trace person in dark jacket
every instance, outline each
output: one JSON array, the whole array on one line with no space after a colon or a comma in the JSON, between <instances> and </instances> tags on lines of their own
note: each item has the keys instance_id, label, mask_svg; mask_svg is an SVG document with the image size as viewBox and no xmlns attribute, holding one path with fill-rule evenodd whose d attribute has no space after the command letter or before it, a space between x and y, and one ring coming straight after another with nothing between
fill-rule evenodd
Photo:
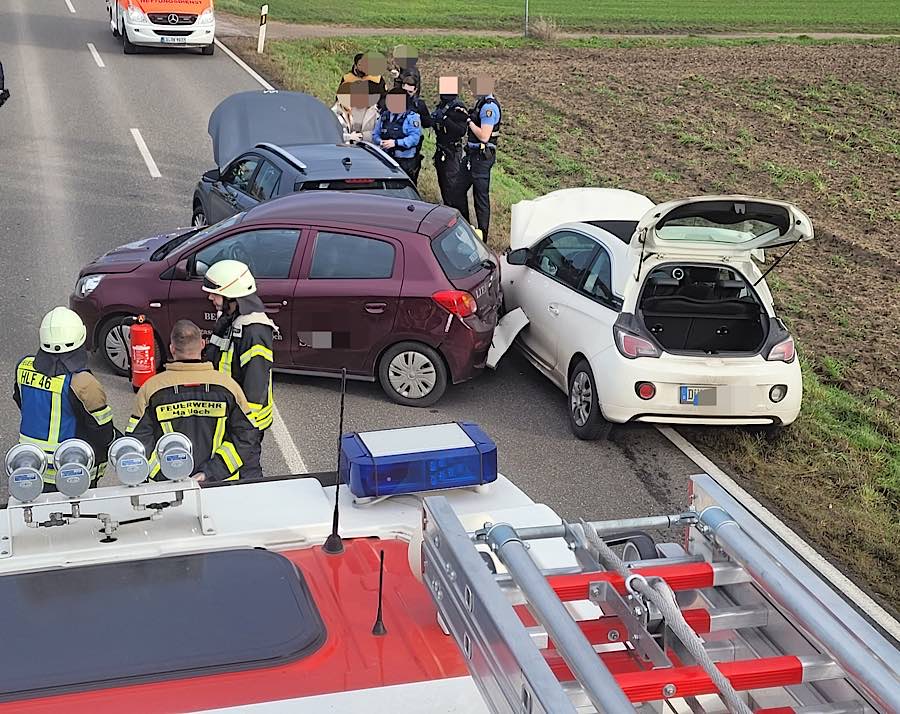
<instances>
[{"instance_id":1,"label":"person in dark jacket","mask_svg":"<svg viewBox=\"0 0 900 714\"><path fill-rule=\"evenodd\" d=\"M418 74L407 72L401 76L401 88L408 94L407 105L407 110L416 113L420 119L421 129L432 128L431 116L426 104L420 95L420 79ZM421 167L422 161L422 147L424 140L424 132L422 132L415 153L415 161L412 165L410 177L416 186Z\"/></svg>"},{"instance_id":2,"label":"person in dark jacket","mask_svg":"<svg viewBox=\"0 0 900 714\"><path fill-rule=\"evenodd\" d=\"M165 371L150 378L138 392L128 430L129 434L141 441L150 457L151 479L161 479L160 467L155 445L163 433L180 432L191 441L195 461L193 478L200 482L230 480L261 477L259 432L248 416L250 408L240 387L231 376L217 371L211 363L202 360L203 338L199 328L189 320L179 320L173 327L170 340L170 351L175 361L167 364Z\"/></svg>"},{"instance_id":3,"label":"person in dark jacket","mask_svg":"<svg viewBox=\"0 0 900 714\"><path fill-rule=\"evenodd\" d=\"M433 160L443 203L459 210L467 222L469 214L465 185L466 178L463 167L465 160L464 147L469 117L469 110L459 98L459 79L454 76L445 76L439 78L439 102L431 116L436 139L436 148Z\"/></svg>"},{"instance_id":4,"label":"person in dark jacket","mask_svg":"<svg viewBox=\"0 0 900 714\"><path fill-rule=\"evenodd\" d=\"M222 260L211 266L205 274L202 289L207 292L219 315L203 355L218 370L233 377L243 390L250 407L250 418L259 431L260 441L273 420L274 399L272 386L273 344L278 327L266 314L264 306L256 291L256 282L248 266L240 261Z\"/></svg>"},{"instance_id":5,"label":"person in dark jacket","mask_svg":"<svg viewBox=\"0 0 900 714\"><path fill-rule=\"evenodd\" d=\"M79 316L65 307L56 307L45 316L40 327L40 350L33 356L23 358L17 365L13 397L21 413L18 443L30 443L42 449L47 456L48 466L44 476L44 492L56 491L56 467L52 459L56 447L67 439L78 438L88 443L94 451L95 465L92 475L92 487L104 475L110 443L119 435L113 424L113 416L103 388L87 367L86 328Z\"/></svg>"}]
</instances>

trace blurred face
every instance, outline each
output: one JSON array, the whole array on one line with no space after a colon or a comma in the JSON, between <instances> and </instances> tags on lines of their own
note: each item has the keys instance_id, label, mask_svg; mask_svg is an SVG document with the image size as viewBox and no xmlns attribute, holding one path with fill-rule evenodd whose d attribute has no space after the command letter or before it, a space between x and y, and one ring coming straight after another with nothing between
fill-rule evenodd
<instances>
[{"instance_id":1,"label":"blurred face","mask_svg":"<svg viewBox=\"0 0 900 714\"><path fill-rule=\"evenodd\" d=\"M364 69L365 73L369 75L382 75L387 73L387 60L381 53L375 52L369 52L364 56L360 62L360 67Z\"/></svg>"},{"instance_id":2,"label":"blurred face","mask_svg":"<svg viewBox=\"0 0 900 714\"><path fill-rule=\"evenodd\" d=\"M366 86L354 87L351 88L351 92L349 98L351 107L359 109L363 109L369 106L369 98ZM364 82L359 82L354 84L364 85Z\"/></svg>"},{"instance_id":3,"label":"blurred face","mask_svg":"<svg viewBox=\"0 0 900 714\"><path fill-rule=\"evenodd\" d=\"M480 75L475 77L472 84L473 93L477 96L485 96L493 93L494 89L494 82L493 78L486 75Z\"/></svg>"},{"instance_id":4,"label":"blurred face","mask_svg":"<svg viewBox=\"0 0 900 714\"><path fill-rule=\"evenodd\" d=\"M397 94L389 94L386 99L386 106L391 113L398 114L404 112L406 109L406 99L404 96Z\"/></svg>"},{"instance_id":5,"label":"blurred face","mask_svg":"<svg viewBox=\"0 0 900 714\"><path fill-rule=\"evenodd\" d=\"M416 90L415 86L410 84L403 84L402 87L407 93L408 95L412 96L415 94Z\"/></svg>"},{"instance_id":6,"label":"blurred face","mask_svg":"<svg viewBox=\"0 0 900 714\"><path fill-rule=\"evenodd\" d=\"M439 94L444 95L459 95L459 81L457 76L443 76L439 78Z\"/></svg>"}]
</instances>

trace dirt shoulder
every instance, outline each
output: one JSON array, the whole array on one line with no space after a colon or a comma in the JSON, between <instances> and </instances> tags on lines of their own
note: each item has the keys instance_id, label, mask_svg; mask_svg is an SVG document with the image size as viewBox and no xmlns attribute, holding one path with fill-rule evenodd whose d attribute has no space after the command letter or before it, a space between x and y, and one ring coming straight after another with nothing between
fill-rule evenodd
<instances>
[{"instance_id":1,"label":"dirt shoulder","mask_svg":"<svg viewBox=\"0 0 900 714\"><path fill-rule=\"evenodd\" d=\"M400 35L444 36L448 34L467 36L510 38L522 37L522 33L502 30L480 30L468 32L464 30L449 30L445 28L403 28L363 27L343 25L317 25L288 23L274 20L267 20L266 40L287 40L359 36ZM876 39L894 36L887 34L875 34L832 32L814 32L806 33L782 32L710 33L623 33L561 32L557 33L560 39L585 39L594 37L616 39L663 39L697 37L705 37L721 39L758 39L801 36L816 39ZM223 12L216 12L217 34L221 37L258 37L259 19L243 17Z\"/></svg>"}]
</instances>

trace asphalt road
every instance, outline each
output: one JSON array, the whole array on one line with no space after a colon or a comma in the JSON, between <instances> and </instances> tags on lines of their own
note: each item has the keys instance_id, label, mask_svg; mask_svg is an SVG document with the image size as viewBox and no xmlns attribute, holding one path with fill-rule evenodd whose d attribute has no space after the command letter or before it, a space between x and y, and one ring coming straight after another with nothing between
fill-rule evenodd
<instances>
[{"instance_id":1,"label":"asphalt road","mask_svg":"<svg viewBox=\"0 0 900 714\"><path fill-rule=\"evenodd\" d=\"M64 0L4 0L0 15L0 56L12 97L0 111L0 305L0 372L10 393L16 361L37 348L37 328L44 313L56 304L66 304L80 265L122 243L189 223L192 189L200 174L212 167L211 143L206 131L209 114L222 98L260 86L220 50L211 58L189 51L148 51L127 57L109 30L102 0L71 0L72 13ZM497 442L501 471L537 500L549 504L569 519L638 516L684 507L687 496L687 476L699 470L652 427L620 428L608 443L578 442L568 431L564 397L518 355L511 352L496 371L451 390L433 409L402 408L387 401L377 384L349 383L344 431L358 431L459 420L476 421ZM339 382L327 379L278 376L275 384L277 405L299 453L311 471L332 469L336 458ZM96 358L92 366L108 391L119 428L126 425L133 395L129 382L105 372ZM4 396L5 409L0 410L0 452L16 441L19 415L10 397ZM263 468L269 474L286 473L288 463L274 439L266 438ZM162 176L153 178L138 149L131 129L138 129Z\"/></svg>"}]
</instances>

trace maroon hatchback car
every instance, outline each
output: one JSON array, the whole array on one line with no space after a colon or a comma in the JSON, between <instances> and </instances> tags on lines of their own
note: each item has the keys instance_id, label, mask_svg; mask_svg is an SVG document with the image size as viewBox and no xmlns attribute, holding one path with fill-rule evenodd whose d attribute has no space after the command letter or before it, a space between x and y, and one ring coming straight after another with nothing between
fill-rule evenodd
<instances>
[{"instance_id":1,"label":"maroon hatchback car","mask_svg":"<svg viewBox=\"0 0 900 714\"><path fill-rule=\"evenodd\" d=\"M484 367L500 308L499 261L454 209L418 201L361 194L319 191L291 195L264 203L210 227L188 229L139 241L111 250L82 269L69 304L88 325L88 347L99 351L113 371L125 376L129 369L127 317L145 313L155 329L159 354L176 319L190 318L208 333L216 319L213 307L200 287L207 267L224 258L247 262L257 280L258 292L279 329L273 350L276 370L334 377L345 367L350 377L379 381L391 399L403 405L428 406L439 400L449 382L458 383L475 377Z\"/></svg>"}]
</instances>

